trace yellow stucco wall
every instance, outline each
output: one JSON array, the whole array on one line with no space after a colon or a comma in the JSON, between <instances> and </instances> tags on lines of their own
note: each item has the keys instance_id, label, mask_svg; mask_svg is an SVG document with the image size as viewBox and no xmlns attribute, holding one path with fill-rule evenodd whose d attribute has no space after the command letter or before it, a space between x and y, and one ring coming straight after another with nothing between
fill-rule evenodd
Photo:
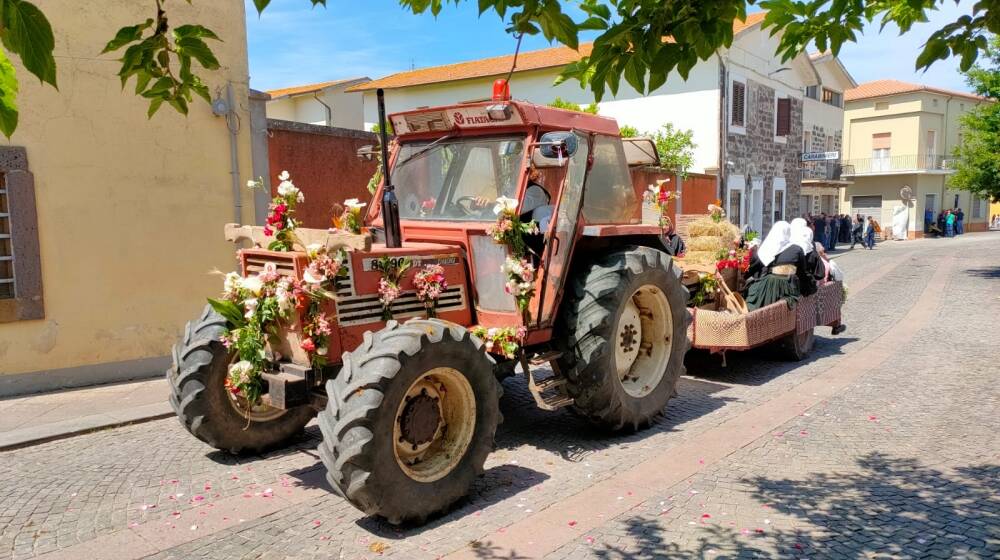
<instances>
[{"instance_id":1,"label":"yellow stucco wall","mask_svg":"<svg viewBox=\"0 0 1000 560\"><path fill-rule=\"evenodd\" d=\"M154 15L155 3L120 0L75 1L69 10L66 0L34 0L51 20L56 37L59 90L42 86L19 67L21 122L9 145L25 147L35 180L46 319L0 324L0 374L16 374L167 355L185 321L198 314L207 297L219 292L221 280L208 274L213 268L232 269L235 265L233 246L222 239L222 224L233 220L234 206L230 176L229 133L224 119L213 116L207 103L197 100L187 118L165 107L149 122L146 118L146 102L120 87L114 57L97 55L120 26L134 24ZM242 0L218 0L211 2L172 2L167 5L172 26L195 21L213 29L225 42L212 44L223 69L203 73L213 93L232 81L240 120L239 149L241 184L250 176L250 144L247 94L248 76L244 6ZM252 196L243 187L243 222L253 220Z\"/></svg>"}]
</instances>

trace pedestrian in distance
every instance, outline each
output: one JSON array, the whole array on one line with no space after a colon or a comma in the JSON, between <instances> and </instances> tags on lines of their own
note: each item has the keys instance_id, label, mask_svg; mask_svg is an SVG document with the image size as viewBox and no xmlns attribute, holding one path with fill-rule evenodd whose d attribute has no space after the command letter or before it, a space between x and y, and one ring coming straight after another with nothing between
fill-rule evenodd
<instances>
[{"instance_id":1,"label":"pedestrian in distance","mask_svg":"<svg viewBox=\"0 0 1000 560\"><path fill-rule=\"evenodd\" d=\"M836 245L839 240L840 234L840 217L837 215L833 215L830 219L831 232L830 239L830 251L836 250Z\"/></svg>"},{"instance_id":2,"label":"pedestrian in distance","mask_svg":"<svg viewBox=\"0 0 1000 560\"><path fill-rule=\"evenodd\" d=\"M951 210L947 210L945 218L945 237L951 238L955 236L955 229L956 215Z\"/></svg>"},{"instance_id":3,"label":"pedestrian in distance","mask_svg":"<svg viewBox=\"0 0 1000 560\"><path fill-rule=\"evenodd\" d=\"M964 218L965 216L963 211L961 208L957 208L956 215L956 234L960 235L964 234Z\"/></svg>"},{"instance_id":4,"label":"pedestrian in distance","mask_svg":"<svg viewBox=\"0 0 1000 560\"><path fill-rule=\"evenodd\" d=\"M864 247L863 235L864 223L860 215L856 215L852 223L851 240L851 249L853 249L856 244L860 244Z\"/></svg>"},{"instance_id":5,"label":"pedestrian in distance","mask_svg":"<svg viewBox=\"0 0 1000 560\"><path fill-rule=\"evenodd\" d=\"M872 216L867 216L867 226L865 232L865 240L864 245L870 250L874 249L876 228L876 223Z\"/></svg>"},{"instance_id":6,"label":"pedestrian in distance","mask_svg":"<svg viewBox=\"0 0 1000 560\"><path fill-rule=\"evenodd\" d=\"M924 217L924 233L927 234L931 233L931 227L934 222L934 216L933 211L930 206L925 208Z\"/></svg>"}]
</instances>

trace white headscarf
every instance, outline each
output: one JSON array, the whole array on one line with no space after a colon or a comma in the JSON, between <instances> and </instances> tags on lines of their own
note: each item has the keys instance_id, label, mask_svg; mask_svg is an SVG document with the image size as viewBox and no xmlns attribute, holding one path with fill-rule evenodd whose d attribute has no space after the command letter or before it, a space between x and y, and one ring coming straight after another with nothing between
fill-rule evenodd
<instances>
[{"instance_id":1,"label":"white headscarf","mask_svg":"<svg viewBox=\"0 0 1000 560\"><path fill-rule=\"evenodd\" d=\"M763 242L757 252L757 257L764 266L769 266L778 254L791 245L791 225L787 222L782 220L774 223L771 229Z\"/></svg>"},{"instance_id":2,"label":"white headscarf","mask_svg":"<svg viewBox=\"0 0 1000 560\"><path fill-rule=\"evenodd\" d=\"M804 219L800 218L794 218L791 223L791 242L801 248L805 254L809 254L814 249L813 242L813 231Z\"/></svg>"}]
</instances>

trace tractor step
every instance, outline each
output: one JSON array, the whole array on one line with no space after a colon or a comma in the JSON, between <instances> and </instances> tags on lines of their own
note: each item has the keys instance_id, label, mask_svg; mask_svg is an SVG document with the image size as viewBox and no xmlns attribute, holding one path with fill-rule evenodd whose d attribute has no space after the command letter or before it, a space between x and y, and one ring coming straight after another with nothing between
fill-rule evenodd
<instances>
[{"instance_id":1,"label":"tractor step","mask_svg":"<svg viewBox=\"0 0 1000 560\"><path fill-rule=\"evenodd\" d=\"M309 368L289 363L282 363L279 372L275 373L266 372L261 375L268 384L267 399L269 404L273 407L286 410L293 407L309 403L309 389L308 384Z\"/></svg>"},{"instance_id":2,"label":"tractor step","mask_svg":"<svg viewBox=\"0 0 1000 560\"><path fill-rule=\"evenodd\" d=\"M553 350L533 356L530 361L530 365L546 365L560 358L564 353L560 351Z\"/></svg>"},{"instance_id":3,"label":"tractor step","mask_svg":"<svg viewBox=\"0 0 1000 560\"><path fill-rule=\"evenodd\" d=\"M544 410L554 411L573 404L574 399L565 394L563 387L567 381L561 374L554 361L560 353L550 352L539 356L535 359L547 358L540 364L551 363L553 371L553 376L537 380L526 360L522 360L522 367L528 378L529 389L538 407ZM550 353L554 356L549 357Z\"/></svg>"}]
</instances>

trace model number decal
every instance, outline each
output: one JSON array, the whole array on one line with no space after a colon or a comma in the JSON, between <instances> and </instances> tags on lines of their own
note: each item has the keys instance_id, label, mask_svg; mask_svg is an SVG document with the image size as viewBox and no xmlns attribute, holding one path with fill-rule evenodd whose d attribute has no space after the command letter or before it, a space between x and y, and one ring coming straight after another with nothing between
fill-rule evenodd
<instances>
[{"instance_id":1,"label":"model number decal","mask_svg":"<svg viewBox=\"0 0 1000 560\"><path fill-rule=\"evenodd\" d=\"M456 256L442 255L436 256L406 256L390 257L389 261L393 266L397 267L402 264L403 258L409 258L413 266L438 265L445 266L458 264L458 259ZM362 267L363 271L368 272L374 271L383 272L383 266L381 258L374 258L370 257L362 259Z\"/></svg>"}]
</instances>

